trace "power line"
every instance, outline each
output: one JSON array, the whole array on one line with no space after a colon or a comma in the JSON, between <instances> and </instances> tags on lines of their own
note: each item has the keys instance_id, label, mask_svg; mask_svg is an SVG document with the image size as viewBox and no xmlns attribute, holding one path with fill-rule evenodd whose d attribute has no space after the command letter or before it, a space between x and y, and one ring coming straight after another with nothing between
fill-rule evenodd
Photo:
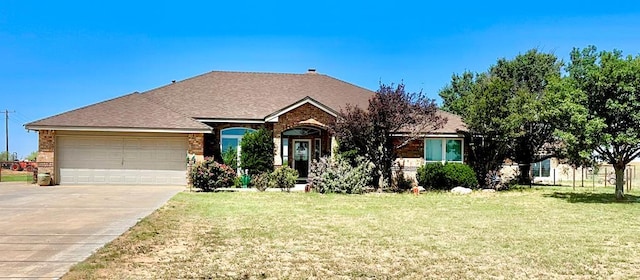
<instances>
[{"instance_id":1,"label":"power line","mask_svg":"<svg viewBox=\"0 0 640 280\"><path fill-rule=\"evenodd\" d=\"M25 118L22 116L16 111L12 118L10 118L10 121L12 121L20 123L28 123L29 121Z\"/></svg>"},{"instance_id":2,"label":"power line","mask_svg":"<svg viewBox=\"0 0 640 280\"><path fill-rule=\"evenodd\" d=\"M19 121L25 123L23 124L29 123L34 121L34 119L25 115L18 111L15 111L15 113L14 117L17 117Z\"/></svg>"}]
</instances>

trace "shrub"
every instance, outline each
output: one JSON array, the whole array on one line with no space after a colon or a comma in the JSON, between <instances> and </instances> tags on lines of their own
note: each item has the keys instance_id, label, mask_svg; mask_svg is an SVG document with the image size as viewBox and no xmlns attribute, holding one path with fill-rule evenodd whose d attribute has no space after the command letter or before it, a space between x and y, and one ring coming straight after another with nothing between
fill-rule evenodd
<instances>
[{"instance_id":1,"label":"shrub","mask_svg":"<svg viewBox=\"0 0 640 280\"><path fill-rule=\"evenodd\" d=\"M287 166L282 166L273 171L270 176L270 181L272 186L281 188L282 191L290 191L290 189L294 187L299 175L297 170L291 168Z\"/></svg>"},{"instance_id":2,"label":"shrub","mask_svg":"<svg viewBox=\"0 0 640 280\"><path fill-rule=\"evenodd\" d=\"M224 151L222 155L223 163L227 165L234 170L237 170L238 165L237 164L237 149L231 147Z\"/></svg>"},{"instance_id":3,"label":"shrub","mask_svg":"<svg viewBox=\"0 0 640 280\"><path fill-rule=\"evenodd\" d=\"M265 128L261 128L258 130L253 132L249 132L244 135L241 141L241 160L240 164L243 169L247 169L250 175L254 175L272 171L273 169L274 152L275 146L270 132Z\"/></svg>"},{"instance_id":4,"label":"shrub","mask_svg":"<svg viewBox=\"0 0 640 280\"><path fill-rule=\"evenodd\" d=\"M235 171L228 166L214 161L213 159L206 159L205 161L198 163L194 166L192 168L189 174L190 180L193 186L202 190L203 191L211 191L220 188L224 188L234 186L236 175Z\"/></svg>"},{"instance_id":5,"label":"shrub","mask_svg":"<svg viewBox=\"0 0 640 280\"><path fill-rule=\"evenodd\" d=\"M361 157L356 157L356 166L351 166L345 158L338 156L334 159L323 156L319 161L313 160L309 175L309 182L312 188L321 193L362 193L365 189L370 178L374 165L369 161Z\"/></svg>"},{"instance_id":6,"label":"shrub","mask_svg":"<svg viewBox=\"0 0 640 280\"><path fill-rule=\"evenodd\" d=\"M479 185L474 171L468 165L459 163L450 163L448 162L444 164L434 163L426 164L419 168L417 172L417 178L420 185L428 189L449 190L457 186L469 188L475 188Z\"/></svg>"},{"instance_id":7,"label":"shrub","mask_svg":"<svg viewBox=\"0 0 640 280\"><path fill-rule=\"evenodd\" d=\"M444 163L444 171L446 175L446 181L452 188L458 186L469 188L478 188L478 181L475 173L471 167L465 164L459 163Z\"/></svg>"},{"instance_id":8,"label":"shrub","mask_svg":"<svg viewBox=\"0 0 640 280\"><path fill-rule=\"evenodd\" d=\"M446 189L446 184L444 180L444 169L442 164L438 163L428 163L418 168L417 172L417 176L418 184L422 186L426 189Z\"/></svg>"},{"instance_id":9,"label":"shrub","mask_svg":"<svg viewBox=\"0 0 640 280\"><path fill-rule=\"evenodd\" d=\"M272 186L271 177L270 179L271 175L270 173L260 173L262 174L258 174L251 177L251 184L259 191L264 191L270 187Z\"/></svg>"},{"instance_id":10,"label":"shrub","mask_svg":"<svg viewBox=\"0 0 640 280\"><path fill-rule=\"evenodd\" d=\"M410 190L413 186L414 182L412 179L406 177L404 173L404 164L399 162L397 165L398 166L393 179L392 184L393 190L397 192L402 192Z\"/></svg>"}]
</instances>

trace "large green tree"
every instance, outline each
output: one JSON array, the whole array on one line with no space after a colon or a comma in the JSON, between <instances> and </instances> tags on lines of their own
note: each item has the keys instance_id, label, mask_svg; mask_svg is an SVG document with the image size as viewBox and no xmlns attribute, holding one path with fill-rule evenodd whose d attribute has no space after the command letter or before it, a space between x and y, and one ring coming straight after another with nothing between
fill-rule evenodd
<instances>
[{"instance_id":1,"label":"large green tree","mask_svg":"<svg viewBox=\"0 0 640 280\"><path fill-rule=\"evenodd\" d=\"M529 171L531 163L553 156L556 145L554 134L557 125L554 106L547 96L550 81L560 78L562 63L554 54L539 52L535 48L512 59L501 58L484 73L476 74L466 72L461 75L454 75L451 84L439 91L443 101L443 109L461 115L468 126L472 135L472 164L479 176L484 176L488 171L497 169L505 158L510 158L519 163L521 170L521 183L531 182Z\"/></svg>"},{"instance_id":2,"label":"large green tree","mask_svg":"<svg viewBox=\"0 0 640 280\"><path fill-rule=\"evenodd\" d=\"M627 164L640 155L640 56L624 56L620 50L598 52L593 45L583 49L574 49L571 53L571 62L567 68L569 75L564 92L578 92L578 97L573 98L583 109L574 111L574 126L564 129L564 138L570 141L574 140L581 144L579 151L582 155L589 155L592 151L596 157L613 165L616 177L616 187L615 194L617 199L624 199L624 171Z\"/></svg>"}]
</instances>

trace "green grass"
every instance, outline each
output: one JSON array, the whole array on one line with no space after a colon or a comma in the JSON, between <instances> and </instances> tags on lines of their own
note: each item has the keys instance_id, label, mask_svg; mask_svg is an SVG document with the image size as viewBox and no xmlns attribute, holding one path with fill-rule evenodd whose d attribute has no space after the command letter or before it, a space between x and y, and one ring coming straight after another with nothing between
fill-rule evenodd
<instances>
[{"instance_id":1,"label":"green grass","mask_svg":"<svg viewBox=\"0 0 640 280\"><path fill-rule=\"evenodd\" d=\"M425 279L590 279L594 278L635 279L640 273L640 192L629 193L625 202L615 202L612 189L582 190L573 191L569 188L533 188L501 193L476 193L466 196L437 193L422 194L417 197L406 194L329 195L294 193L182 193L173 198L169 203L85 261L75 266L63 279L185 279Z\"/></svg>"},{"instance_id":2,"label":"green grass","mask_svg":"<svg viewBox=\"0 0 640 280\"><path fill-rule=\"evenodd\" d=\"M31 174L26 174L10 175L6 175L2 174L0 177L0 182L32 182L33 180L33 175Z\"/></svg>"}]
</instances>

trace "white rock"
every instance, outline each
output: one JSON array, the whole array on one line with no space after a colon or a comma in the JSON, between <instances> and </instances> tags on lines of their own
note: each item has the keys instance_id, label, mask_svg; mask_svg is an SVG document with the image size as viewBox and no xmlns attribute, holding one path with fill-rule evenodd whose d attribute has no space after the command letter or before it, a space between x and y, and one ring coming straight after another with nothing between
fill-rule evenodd
<instances>
[{"instance_id":1,"label":"white rock","mask_svg":"<svg viewBox=\"0 0 640 280\"><path fill-rule=\"evenodd\" d=\"M453 188L451 191L451 193L458 194L468 194L472 193L472 189L468 188L466 188L458 186L458 187Z\"/></svg>"},{"instance_id":2,"label":"white rock","mask_svg":"<svg viewBox=\"0 0 640 280\"><path fill-rule=\"evenodd\" d=\"M494 193L497 191L494 189L482 189L482 192Z\"/></svg>"}]
</instances>

